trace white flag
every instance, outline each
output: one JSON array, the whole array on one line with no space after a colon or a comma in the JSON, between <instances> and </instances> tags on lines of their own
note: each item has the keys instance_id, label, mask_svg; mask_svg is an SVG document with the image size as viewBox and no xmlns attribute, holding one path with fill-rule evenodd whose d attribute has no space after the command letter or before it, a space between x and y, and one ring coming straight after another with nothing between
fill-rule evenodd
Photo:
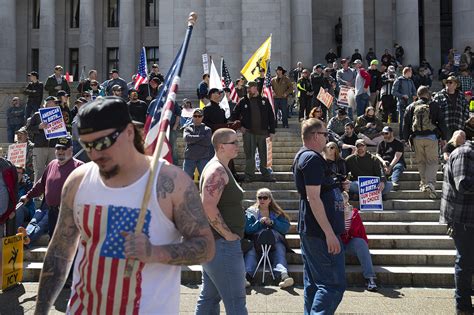
<instances>
[{"instance_id":1,"label":"white flag","mask_svg":"<svg viewBox=\"0 0 474 315\"><path fill-rule=\"evenodd\" d=\"M209 82L209 89L216 88L222 91L223 87L223 86L221 78L218 73L213 61L212 59L211 61L210 77ZM226 115L226 119L230 117L230 108L226 97L224 94L224 96L220 103L220 107L225 110Z\"/></svg>"}]
</instances>

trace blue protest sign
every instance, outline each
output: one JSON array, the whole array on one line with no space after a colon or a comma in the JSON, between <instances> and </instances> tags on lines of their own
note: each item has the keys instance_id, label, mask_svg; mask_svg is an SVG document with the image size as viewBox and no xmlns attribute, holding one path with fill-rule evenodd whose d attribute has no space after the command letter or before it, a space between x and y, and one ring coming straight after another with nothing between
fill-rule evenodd
<instances>
[{"instance_id":1,"label":"blue protest sign","mask_svg":"<svg viewBox=\"0 0 474 315\"><path fill-rule=\"evenodd\" d=\"M41 108L39 109L41 121L48 126L44 130L45 135L47 140L51 139L63 137L67 136L67 131L60 106L55 107Z\"/></svg>"},{"instance_id":2,"label":"blue protest sign","mask_svg":"<svg viewBox=\"0 0 474 315\"><path fill-rule=\"evenodd\" d=\"M383 210L382 194L380 188L380 177L374 176L359 176L358 178L359 188L359 192L360 210Z\"/></svg>"}]
</instances>

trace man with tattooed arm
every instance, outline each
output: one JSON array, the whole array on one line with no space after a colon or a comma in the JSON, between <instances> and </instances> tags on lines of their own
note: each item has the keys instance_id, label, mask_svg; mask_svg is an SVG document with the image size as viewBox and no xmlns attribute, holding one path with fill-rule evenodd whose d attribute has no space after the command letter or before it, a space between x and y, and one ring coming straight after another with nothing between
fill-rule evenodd
<instances>
[{"instance_id":1,"label":"man with tattooed arm","mask_svg":"<svg viewBox=\"0 0 474 315\"><path fill-rule=\"evenodd\" d=\"M151 166L151 157L143 154L143 143L140 133L132 123L125 101L117 97L104 97L83 106L78 113L78 129L81 143L92 162L76 169L67 179L63 189L58 224L47 252L40 280L35 314L47 314L62 288L77 249L77 255L73 269L73 281L67 314L179 314L179 306L181 265L199 264L211 260L214 254L214 241L196 187L189 177L179 168L160 160L145 218L143 233L136 235L134 231ZM133 262L130 277L125 274L127 260Z\"/></svg>"},{"instance_id":2,"label":"man with tattooed arm","mask_svg":"<svg viewBox=\"0 0 474 315\"><path fill-rule=\"evenodd\" d=\"M245 279L245 266L240 241L244 234L245 222L244 210L242 206L243 191L231 173L228 166L230 160L237 157L239 148L236 131L226 128L222 128L215 131L211 139L215 150L215 155L208 163L201 174L200 187L201 195L204 211L212 228L215 240L216 254L212 260L203 264L202 287L195 314L201 315L220 314L219 303L222 298L227 315L247 315L246 302Z\"/></svg>"}]
</instances>

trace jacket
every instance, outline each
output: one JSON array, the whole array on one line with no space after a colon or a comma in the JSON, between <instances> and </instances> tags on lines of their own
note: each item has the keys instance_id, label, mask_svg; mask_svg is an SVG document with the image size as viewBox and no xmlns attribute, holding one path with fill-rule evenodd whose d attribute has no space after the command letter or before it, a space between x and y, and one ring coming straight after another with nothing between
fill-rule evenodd
<instances>
[{"instance_id":1,"label":"jacket","mask_svg":"<svg viewBox=\"0 0 474 315\"><path fill-rule=\"evenodd\" d=\"M366 93L365 90L369 88L371 83L371 77L367 71L363 68L359 68L355 81L355 86L354 84L355 92L355 96L360 95ZM370 89L367 94L371 95L370 94Z\"/></svg>"},{"instance_id":2,"label":"jacket","mask_svg":"<svg viewBox=\"0 0 474 315\"><path fill-rule=\"evenodd\" d=\"M109 79L105 87L105 91L107 95L113 95L112 91L112 87L115 85L119 85L121 87L122 97L122 98L127 99L128 97L128 88L127 84L125 80L119 77L116 79Z\"/></svg>"},{"instance_id":3,"label":"jacket","mask_svg":"<svg viewBox=\"0 0 474 315\"><path fill-rule=\"evenodd\" d=\"M416 102L421 102L425 104L429 104L430 110L430 117L432 124L438 128L433 131L428 130L422 131L418 131L414 132L412 128L413 119L413 115L415 107L415 102L409 105L406 109L405 114L403 118L403 138L407 141L417 136L425 136L433 134L442 139L446 139L447 132L445 120L440 109L439 104L435 102L431 102L424 98L422 98Z\"/></svg>"},{"instance_id":4,"label":"jacket","mask_svg":"<svg viewBox=\"0 0 474 315\"><path fill-rule=\"evenodd\" d=\"M38 148L39 147L47 147L54 148L56 144L57 140L55 139L47 140L43 130L38 128L41 123L40 113L36 111L33 115L28 121L26 127L29 134L32 135L32 142L34 143L34 147Z\"/></svg>"},{"instance_id":5,"label":"jacket","mask_svg":"<svg viewBox=\"0 0 474 315\"><path fill-rule=\"evenodd\" d=\"M289 94L293 93L293 88L292 84L290 80L287 76L283 75L282 75L281 79L276 76L272 78L271 83L274 95L274 98L287 98Z\"/></svg>"},{"instance_id":6,"label":"jacket","mask_svg":"<svg viewBox=\"0 0 474 315\"><path fill-rule=\"evenodd\" d=\"M449 100L448 92L444 89L435 94L433 100L438 104L444 120L448 132L446 135L447 139L449 139L454 131L459 129L463 129L466 121L469 117L469 105L466 100L462 92L461 93L458 89L457 93L456 104L453 106Z\"/></svg>"},{"instance_id":7,"label":"jacket","mask_svg":"<svg viewBox=\"0 0 474 315\"><path fill-rule=\"evenodd\" d=\"M382 85L382 81L381 76L382 78L382 73L378 70L377 69L373 70L374 69L369 69L368 72L371 77L370 88L370 92L373 93L377 91L378 90L380 91Z\"/></svg>"},{"instance_id":8,"label":"jacket","mask_svg":"<svg viewBox=\"0 0 474 315\"><path fill-rule=\"evenodd\" d=\"M357 181L359 176L379 176L382 182L386 182L386 178L380 162L375 156L368 152L362 157L356 154L351 155L346 158L346 163L347 169L351 174L350 181Z\"/></svg>"},{"instance_id":9,"label":"jacket","mask_svg":"<svg viewBox=\"0 0 474 315\"><path fill-rule=\"evenodd\" d=\"M17 126L19 125L23 126L25 121L24 114L25 116L25 107L23 106L16 107L14 106L10 106L7 110L7 125L10 126Z\"/></svg>"},{"instance_id":10,"label":"jacket","mask_svg":"<svg viewBox=\"0 0 474 315\"><path fill-rule=\"evenodd\" d=\"M246 217L245 233L251 235L261 231L266 228L266 225L260 223L260 217L258 208L252 206L247 209L245 213ZM277 216L274 212L270 211L270 219L274 221L272 228L277 231L281 234L284 235L288 233L290 226L290 222L282 215Z\"/></svg>"},{"instance_id":11,"label":"jacket","mask_svg":"<svg viewBox=\"0 0 474 315\"><path fill-rule=\"evenodd\" d=\"M360 115L356 120L355 127L355 132L358 133L362 133L366 135L375 133L379 133L381 132L383 128L383 124L381 120L374 116L375 117L369 117L364 115ZM367 128L366 124L367 125L370 121L370 123L374 123L376 124L375 128Z\"/></svg>"},{"instance_id":12,"label":"jacket","mask_svg":"<svg viewBox=\"0 0 474 315\"><path fill-rule=\"evenodd\" d=\"M261 96L257 96L258 103L262 105L259 106L261 119L260 124L261 129L269 132L267 133L274 134L275 132L276 123L275 120L275 116L271 105L267 98ZM252 123L252 119L250 105L250 101L247 95L241 99L235 107L233 112L231 116L233 120L240 120L243 127L247 129L251 129Z\"/></svg>"},{"instance_id":13,"label":"jacket","mask_svg":"<svg viewBox=\"0 0 474 315\"><path fill-rule=\"evenodd\" d=\"M38 81L34 83L30 81L24 91L24 94L28 96L27 103L27 105L34 105L38 107L41 105L43 98L43 91L44 87L42 82Z\"/></svg>"},{"instance_id":14,"label":"jacket","mask_svg":"<svg viewBox=\"0 0 474 315\"><path fill-rule=\"evenodd\" d=\"M58 85L55 75L53 74L47 78L47 80L44 86L44 88L49 94L49 96L57 96L57 92L60 90L64 90L67 94L70 94L70 88L65 76L62 76L62 79L61 84ZM54 88L58 86L61 88L57 89Z\"/></svg>"},{"instance_id":15,"label":"jacket","mask_svg":"<svg viewBox=\"0 0 474 315\"><path fill-rule=\"evenodd\" d=\"M353 208L352 212L351 223L349 230L345 231L341 236L342 241L345 245L349 243L351 239L356 238L361 238L365 240L368 245L368 240L367 236L366 231L359 213L358 209L354 208Z\"/></svg>"},{"instance_id":16,"label":"jacket","mask_svg":"<svg viewBox=\"0 0 474 315\"><path fill-rule=\"evenodd\" d=\"M192 123L186 127L183 132L183 137L186 144L184 154L184 159L191 160L196 160L207 159L211 157L212 147L211 139L212 133L211 129L204 124L197 126Z\"/></svg>"},{"instance_id":17,"label":"jacket","mask_svg":"<svg viewBox=\"0 0 474 315\"><path fill-rule=\"evenodd\" d=\"M225 127L227 122L227 118L225 116L225 111L216 103L212 101L208 104L208 105L204 107L203 114L203 119L202 123L211 128L212 132L216 131L217 129Z\"/></svg>"},{"instance_id":18,"label":"jacket","mask_svg":"<svg viewBox=\"0 0 474 315\"><path fill-rule=\"evenodd\" d=\"M298 97L304 97L309 96L308 93L313 92L312 86L309 78L305 78L303 77L299 79L297 83Z\"/></svg>"},{"instance_id":19,"label":"jacket","mask_svg":"<svg viewBox=\"0 0 474 315\"><path fill-rule=\"evenodd\" d=\"M403 104L406 106L405 107L410 103L412 98L417 95L416 94L416 90L413 82L411 78L406 78L403 76L399 76L395 81L392 89L392 93L394 97L396 97L399 104ZM403 98L404 94L408 96L408 100L404 100Z\"/></svg>"}]
</instances>

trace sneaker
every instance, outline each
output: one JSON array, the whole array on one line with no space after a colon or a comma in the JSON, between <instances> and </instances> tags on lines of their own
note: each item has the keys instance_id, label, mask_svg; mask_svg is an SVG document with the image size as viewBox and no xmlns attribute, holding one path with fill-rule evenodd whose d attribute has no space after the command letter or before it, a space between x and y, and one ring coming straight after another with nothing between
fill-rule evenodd
<instances>
[{"instance_id":1,"label":"sneaker","mask_svg":"<svg viewBox=\"0 0 474 315\"><path fill-rule=\"evenodd\" d=\"M398 182L394 182L392 183L393 185L393 190L396 191L398 190L400 185L399 186Z\"/></svg>"},{"instance_id":2,"label":"sneaker","mask_svg":"<svg viewBox=\"0 0 474 315\"><path fill-rule=\"evenodd\" d=\"M251 286L251 284L252 276L247 272L245 276L245 287L247 288Z\"/></svg>"},{"instance_id":3,"label":"sneaker","mask_svg":"<svg viewBox=\"0 0 474 315\"><path fill-rule=\"evenodd\" d=\"M282 273L281 276L281 281L279 283L279 287L283 289L284 288L290 287L293 286L294 282L293 278L289 277L287 273Z\"/></svg>"},{"instance_id":4,"label":"sneaker","mask_svg":"<svg viewBox=\"0 0 474 315\"><path fill-rule=\"evenodd\" d=\"M437 194L435 190L434 185L430 183L430 184L425 185L425 192L428 192L429 196L429 198L434 199L438 198L437 197Z\"/></svg>"},{"instance_id":5,"label":"sneaker","mask_svg":"<svg viewBox=\"0 0 474 315\"><path fill-rule=\"evenodd\" d=\"M376 292L377 290L377 286L375 282L375 278L373 277L368 278L370 279L366 279L367 290L372 292Z\"/></svg>"},{"instance_id":6,"label":"sneaker","mask_svg":"<svg viewBox=\"0 0 474 315\"><path fill-rule=\"evenodd\" d=\"M426 191L426 185L421 183L419 185L419 191L424 192Z\"/></svg>"}]
</instances>

